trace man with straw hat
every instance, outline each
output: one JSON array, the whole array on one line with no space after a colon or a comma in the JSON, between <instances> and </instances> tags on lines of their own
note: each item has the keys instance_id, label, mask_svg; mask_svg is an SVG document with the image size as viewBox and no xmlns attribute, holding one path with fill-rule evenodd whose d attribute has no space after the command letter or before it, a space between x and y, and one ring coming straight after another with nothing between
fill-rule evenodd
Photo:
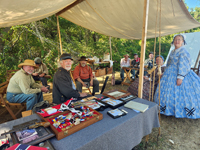
<instances>
[{"instance_id":1,"label":"man with straw hat","mask_svg":"<svg viewBox=\"0 0 200 150\"><path fill-rule=\"evenodd\" d=\"M60 61L59 63L61 67L59 67L57 72L55 73L53 81L53 103L59 104L65 102L71 98L74 97L72 98L84 97L88 95L85 93L78 92L77 88L76 90L75 82L72 75L71 71L71 67L73 63L73 60L70 54L66 53L63 53L60 57Z\"/></svg>"},{"instance_id":2,"label":"man with straw hat","mask_svg":"<svg viewBox=\"0 0 200 150\"><path fill-rule=\"evenodd\" d=\"M43 96L42 92L48 92L48 90L47 88L36 83L35 82L31 75L33 72L35 68L37 68L33 60L27 59L22 63L17 66L20 68L22 68L14 74L10 80L8 85L7 92L7 100L11 103L26 103L26 106L27 110L31 110L36 103L43 101Z\"/></svg>"},{"instance_id":3,"label":"man with straw hat","mask_svg":"<svg viewBox=\"0 0 200 150\"><path fill-rule=\"evenodd\" d=\"M94 79L93 78L92 69L88 66L87 65L87 61L85 56L82 56L79 60L80 64L75 67L74 71L73 76L76 81L77 88L79 92L82 92L82 86L85 87L93 86L93 91L92 95L95 95L95 92L99 92L99 84L98 80Z\"/></svg>"}]
</instances>

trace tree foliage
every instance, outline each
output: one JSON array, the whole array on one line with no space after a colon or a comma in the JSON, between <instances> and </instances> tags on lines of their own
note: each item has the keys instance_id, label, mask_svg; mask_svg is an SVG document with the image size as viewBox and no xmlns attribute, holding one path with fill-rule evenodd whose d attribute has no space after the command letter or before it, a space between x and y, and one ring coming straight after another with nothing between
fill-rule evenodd
<instances>
[{"instance_id":1,"label":"tree foliage","mask_svg":"<svg viewBox=\"0 0 200 150\"><path fill-rule=\"evenodd\" d=\"M33 59L36 57L41 57L43 61L47 66L49 70L50 75L53 75L57 69L57 59L60 54L56 18L54 15L45 19L27 24L14 26L5 28L0 28L0 69L0 83L6 80L6 70L18 69L18 64L22 62L26 59ZM99 58L103 58L104 53L110 52L109 41L109 37L84 28L70 22L63 18L59 18L61 36L62 38L62 42L63 52L71 53L74 60L74 67L77 63L78 58L83 55L89 57L97 56ZM138 53L140 57L141 44L141 40L129 40L117 38L112 37L112 56L113 60L118 62L114 64L114 70L119 70L119 63L124 54L129 54L133 58L133 53ZM166 58L167 55L170 48L170 44L173 38L173 35L169 35L161 38L161 54ZM148 39L146 43L146 58L148 58L148 54L150 51L154 51L154 43L155 39ZM198 21L200 21L200 8L196 7L195 9L190 11L191 15ZM157 37L156 39L156 55L159 51L159 42ZM196 32L200 30L200 28L197 28L185 31L186 32Z\"/></svg>"}]
</instances>

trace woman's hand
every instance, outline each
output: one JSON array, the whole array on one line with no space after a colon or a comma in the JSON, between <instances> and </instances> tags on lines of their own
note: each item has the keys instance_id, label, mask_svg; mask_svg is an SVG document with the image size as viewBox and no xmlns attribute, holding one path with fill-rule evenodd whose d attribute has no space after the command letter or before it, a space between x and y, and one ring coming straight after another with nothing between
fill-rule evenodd
<instances>
[{"instance_id":1,"label":"woman's hand","mask_svg":"<svg viewBox=\"0 0 200 150\"><path fill-rule=\"evenodd\" d=\"M177 79L177 86L180 86L182 83L182 79Z\"/></svg>"}]
</instances>

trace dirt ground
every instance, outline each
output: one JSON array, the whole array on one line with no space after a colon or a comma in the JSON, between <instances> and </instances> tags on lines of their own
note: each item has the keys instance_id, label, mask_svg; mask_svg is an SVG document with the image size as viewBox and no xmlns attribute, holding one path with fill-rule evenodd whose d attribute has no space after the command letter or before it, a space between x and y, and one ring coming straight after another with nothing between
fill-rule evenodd
<instances>
[{"instance_id":1,"label":"dirt ground","mask_svg":"<svg viewBox=\"0 0 200 150\"><path fill-rule=\"evenodd\" d=\"M148 143L145 142L146 138L146 137L143 138L140 144L135 147L134 150L190 150L199 150L200 148L200 119L192 120L194 119L179 119L174 117L161 115L161 119L160 123L161 127L161 134L162 135L158 136L159 131L158 128L154 128L149 136L149 138ZM11 116L9 114L2 105L1 107L0 105L0 123L6 122L12 120ZM107 84L105 90L106 91L113 89L121 89L125 90L129 87L125 85L124 86L118 85L112 86L111 83L111 78L110 76ZM49 100L51 103L52 99L52 92L50 93L42 95L44 96L44 100ZM100 91L102 87L105 77L98 77L97 79L99 80L100 84ZM119 73L116 73L115 78L119 80L120 80ZM52 90L52 83L48 83L51 87L51 92ZM16 117L20 118L22 114L20 114ZM12 109L17 110L17 107ZM85 90L83 91L87 92L89 91ZM169 141L171 140L172 142Z\"/></svg>"}]
</instances>

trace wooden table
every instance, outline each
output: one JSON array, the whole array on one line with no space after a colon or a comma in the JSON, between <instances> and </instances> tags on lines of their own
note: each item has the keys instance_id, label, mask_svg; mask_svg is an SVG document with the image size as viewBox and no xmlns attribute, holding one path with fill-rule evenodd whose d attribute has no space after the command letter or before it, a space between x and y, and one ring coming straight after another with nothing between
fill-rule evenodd
<instances>
[{"instance_id":1,"label":"wooden table","mask_svg":"<svg viewBox=\"0 0 200 150\"><path fill-rule=\"evenodd\" d=\"M103 111L100 112L103 114L103 119L71 135L60 140L58 140L54 137L50 139L50 141L56 150L102 150L131 150L132 148L140 143L143 137L151 133L153 128L160 126L158 116L158 105L152 102L138 98L132 100L138 102L149 105L149 109L143 113L138 113L133 110L127 108L123 106L119 107L128 112L128 114L119 118L114 119L107 115L107 111L111 111L111 108L107 108ZM41 119L35 113L33 115L15 120L0 124L0 134L9 130L13 128L12 127L31 120L36 119ZM103 95L98 95L99 98ZM8 135L8 136L10 140L10 136ZM5 137L0 137L1 139Z\"/></svg>"}]
</instances>

